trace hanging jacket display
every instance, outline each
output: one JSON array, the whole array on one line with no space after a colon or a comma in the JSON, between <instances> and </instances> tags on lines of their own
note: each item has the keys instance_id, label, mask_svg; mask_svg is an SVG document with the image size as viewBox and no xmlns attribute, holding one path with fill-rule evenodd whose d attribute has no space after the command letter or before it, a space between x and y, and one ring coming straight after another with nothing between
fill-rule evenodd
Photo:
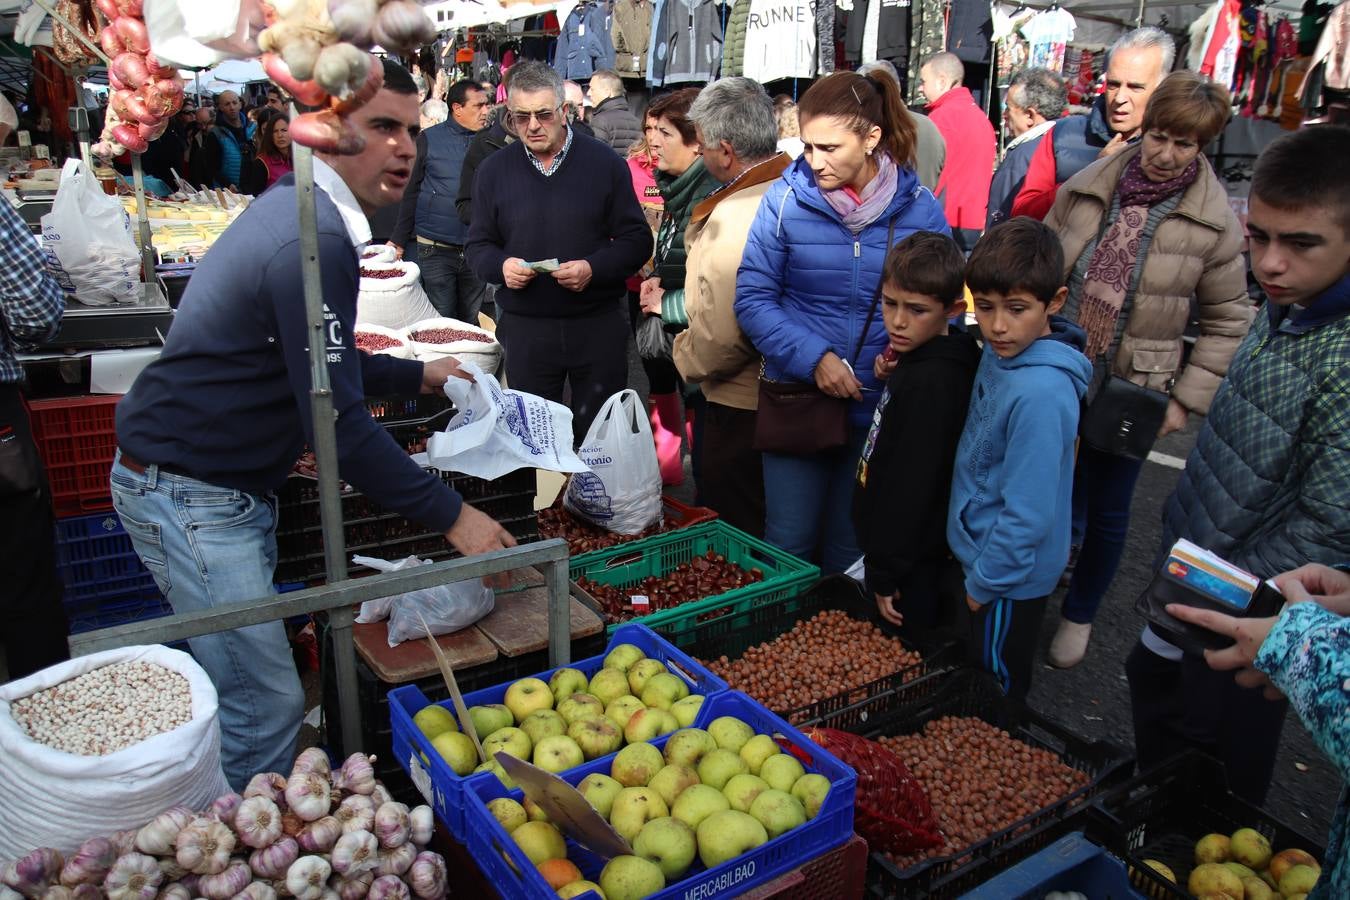
<instances>
[{"instance_id":1,"label":"hanging jacket display","mask_svg":"<svg viewBox=\"0 0 1350 900\"><path fill-rule=\"evenodd\" d=\"M614 51L614 69L622 78L640 78L646 75L654 8L651 0L615 0L612 12L610 32Z\"/></svg>"},{"instance_id":2,"label":"hanging jacket display","mask_svg":"<svg viewBox=\"0 0 1350 900\"><path fill-rule=\"evenodd\" d=\"M564 79L581 80L588 79L596 70L612 68L615 64L614 49L610 36L608 17L603 6L597 3L582 2L573 9L561 26L554 58L553 67Z\"/></svg>"},{"instance_id":3,"label":"hanging jacket display","mask_svg":"<svg viewBox=\"0 0 1350 900\"><path fill-rule=\"evenodd\" d=\"M835 72L836 42L836 5L828 0L819 0L815 4L817 61L815 75L822 76Z\"/></svg>"},{"instance_id":4,"label":"hanging jacket display","mask_svg":"<svg viewBox=\"0 0 1350 900\"><path fill-rule=\"evenodd\" d=\"M919 92L919 70L923 62L932 55L947 49L946 16L943 0L918 0L911 5L910 50L908 64L907 103L913 105Z\"/></svg>"},{"instance_id":5,"label":"hanging jacket display","mask_svg":"<svg viewBox=\"0 0 1350 900\"><path fill-rule=\"evenodd\" d=\"M743 67L743 75L763 83L784 78L812 78L816 68L817 25L814 14L807 0L751 0L746 31Z\"/></svg>"},{"instance_id":6,"label":"hanging jacket display","mask_svg":"<svg viewBox=\"0 0 1350 900\"><path fill-rule=\"evenodd\" d=\"M663 0L654 12L648 81L656 86L689 82L706 82L718 78L722 57L723 35L721 12L715 0Z\"/></svg>"},{"instance_id":7,"label":"hanging jacket display","mask_svg":"<svg viewBox=\"0 0 1350 900\"><path fill-rule=\"evenodd\" d=\"M1323 87L1340 91L1350 90L1350 0L1339 4L1328 18L1311 60L1310 66L1323 65Z\"/></svg>"},{"instance_id":8,"label":"hanging jacket display","mask_svg":"<svg viewBox=\"0 0 1350 900\"><path fill-rule=\"evenodd\" d=\"M725 31L721 73L723 77L743 76L744 72L744 55L748 22L751 5L751 0L736 0L728 18Z\"/></svg>"},{"instance_id":9,"label":"hanging jacket display","mask_svg":"<svg viewBox=\"0 0 1350 900\"><path fill-rule=\"evenodd\" d=\"M910 54L910 32L911 0L855 0L845 31L845 59L851 63L857 64L879 60L890 60L900 71L907 65ZM870 46L870 42L866 40L873 2L878 3L880 8L876 26L875 51Z\"/></svg>"}]
</instances>

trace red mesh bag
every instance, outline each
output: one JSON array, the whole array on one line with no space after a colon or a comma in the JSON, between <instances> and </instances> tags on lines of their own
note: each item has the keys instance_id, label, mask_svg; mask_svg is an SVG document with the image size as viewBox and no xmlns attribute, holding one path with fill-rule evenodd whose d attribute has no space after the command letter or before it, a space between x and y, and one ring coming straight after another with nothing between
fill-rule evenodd
<instances>
[{"instance_id":1,"label":"red mesh bag","mask_svg":"<svg viewBox=\"0 0 1350 900\"><path fill-rule=\"evenodd\" d=\"M922 785L910 772L899 757L879 743L850 733L828 728L804 729L805 736L855 770L857 777L854 830L866 839L871 849L900 855L916 853L943 844L937 820ZM795 748L788 747L789 752L802 756Z\"/></svg>"}]
</instances>

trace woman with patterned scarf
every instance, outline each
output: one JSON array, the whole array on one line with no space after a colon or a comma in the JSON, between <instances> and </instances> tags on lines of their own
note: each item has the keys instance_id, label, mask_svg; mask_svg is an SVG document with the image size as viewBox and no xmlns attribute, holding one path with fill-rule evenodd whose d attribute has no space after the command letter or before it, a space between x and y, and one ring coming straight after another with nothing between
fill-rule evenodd
<instances>
[{"instance_id":1,"label":"woman with patterned scarf","mask_svg":"<svg viewBox=\"0 0 1350 900\"><path fill-rule=\"evenodd\" d=\"M1148 102L1140 143L1087 167L1064 184L1045 223L1059 234L1065 253L1069 297L1063 312L1087 331L1087 354L1099 370L1171 396L1160 436L1183 428L1191 411L1204 415L1252 318L1242 254L1243 232L1224 189L1201 151L1224 129L1231 112L1228 90L1196 73L1179 71L1166 78ZM1084 659L1095 613L1115 574L1124 546L1133 492L1143 461L1109 454L1080 443L1073 494L1075 524L1083 523L1082 542L1049 656L1051 665L1068 669ZM1183 368L1183 337L1195 298L1201 332Z\"/></svg>"}]
</instances>

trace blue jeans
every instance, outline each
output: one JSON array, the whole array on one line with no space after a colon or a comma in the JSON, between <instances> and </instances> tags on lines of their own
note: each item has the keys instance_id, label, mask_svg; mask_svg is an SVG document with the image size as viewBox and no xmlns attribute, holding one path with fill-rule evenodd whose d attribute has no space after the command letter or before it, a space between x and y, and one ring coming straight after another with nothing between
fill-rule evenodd
<instances>
[{"instance_id":1,"label":"blue jeans","mask_svg":"<svg viewBox=\"0 0 1350 900\"><path fill-rule=\"evenodd\" d=\"M471 271L465 259L463 248L418 243L418 262L423 286L431 303L442 316L477 325L485 294L485 286Z\"/></svg>"},{"instance_id":2,"label":"blue jeans","mask_svg":"<svg viewBox=\"0 0 1350 900\"><path fill-rule=\"evenodd\" d=\"M1124 549L1134 488L1142 470L1143 461L1101 452L1080 443L1074 478L1072 502L1074 519L1082 518L1084 525L1081 549L1062 608L1062 617L1079 624L1090 624L1116 573Z\"/></svg>"},{"instance_id":3,"label":"blue jeans","mask_svg":"<svg viewBox=\"0 0 1350 900\"><path fill-rule=\"evenodd\" d=\"M260 599L274 593L272 578L276 563L276 497L262 496L215 486L150 466L140 475L122 465L120 451L110 472L113 504L135 549L176 613L184 614L238 601ZM281 620L189 639L193 655L210 676L218 693L222 767L231 785L239 791L259 772L289 772L304 711L304 695Z\"/></svg>"},{"instance_id":4,"label":"blue jeans","mask_svg":"<svg viewBox=\"0 0 1350 900\"><path fill-rule=\"evenodd\" d=\"M852 526L851 512L857 467L866 433L865 429L853 428L847 446L809 456L763 453L766 516L765 537L768 542L802 559L818 562L824 575L844 571L862 555Z\"/></svg>"}]
</instances>

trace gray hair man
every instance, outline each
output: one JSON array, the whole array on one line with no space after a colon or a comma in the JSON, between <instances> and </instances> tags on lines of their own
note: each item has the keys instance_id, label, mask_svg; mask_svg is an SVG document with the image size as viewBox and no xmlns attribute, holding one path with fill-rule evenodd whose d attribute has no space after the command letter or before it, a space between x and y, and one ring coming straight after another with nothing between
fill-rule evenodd
<instances>
[{"instance_id":1,"label":"gray hair man","mask_svg":"<svg viewBox=\"0 0 1350 900\"><path fill-rule=\"evenodd\" d=\"M630 338L625 309L627 294L625 281L650 258L654 240L634 193L629 166L606 145L583 134L567 119L563 82L556 72L545 64L529 61L516 64L511 70L506 113L519 140L485 158L474 175L471 222L466 253L469 264L481 280L503 284L495 297L503 325L497 331L505 349L507 375L513 388L562 403L565 387L570 385L575 437L582 439L604 401L627 385L625 349Z\"/></svg>"},{"instance_id":2,"label":"gray hair man","mask_svg":"<svg viewBox=\"0 0 1350 900\"><path fill-rule=\"evenodd\" d=\"M935 192L945 163L947 150L945 140L935 124L926 116L911 110L907 110L916 127L915 158L915 171L923 185ZM884 71L898 84L903 84L895 67L889 60L882 59L859 66L857 70L860 75L866 76L873 71Z\"/></svg>"},{"instance_id":3,"label":"gray hair man","mask_svg":"<svg viewBox=\"0 0 1350 900\"><path fill-rule=\"evenodd\" d=\"M587 96L592 108L589 118L589 122L597 139L608 144L621 156L626 154L631 145L642 137L641 125L628 106L622 79L611 70L599 70L593 74L588 86Z\"/></svg>"},{"instance_id":4,"label":"gray hair man","mask_svg":"<svg viewBox=\"0 0 1350 900\"><path fill-rule=\"evenodd\" d=\"M1011 215L1029 215L1042 220L1052 206L1059 186L1097 159L1117 152L1139 137L1148 100L1172 68L1175 60L1175 42L1169 34L1152 25L1124 33L1109 50L1105 78L1105 92L1096 99L1087 116L1073 116L1060 120L1040 143L1028 169L1023 185L1011 208Z\"/></svg>"},{"instance_id":5,"label":"gray hair man","mask_svg":"<svg viewBox=\"0 0 1350 900\"><path fill-rule=\"evenodd\" d=\"M741 76L717 80L703 89L689 111L707 170L724 186L695 206L685 236L687 259L683 311L663 311L663 319L684 319L689 326L675 338L673 358L686 381L699 384L706 401L700 447L694 451L702 460L698 477L700 494L728 523L757 536L763 536L765 511L761 455L753 446L758 390L759 356L739 327L734 310L737 272L754 216L765 193L793 161L788 155L777 151L778 132L772 101L759 83Z\"/></svg>"},{"instance_id":6,"label":"gray hair man","mask_svg":"<svg viewBox=\"0 0 1350 900\"><path fill-rule=\"evenodd\" d=\"M1009 218L1014 200L1020 191L1038 145L1063 114L1067 101L1066 85L1060 75L1046 68L1028 68L1019 71L1013 76L1004 100L1004 120L1013 138L1006 147L1004 158L991 181L986 228L991 227Z\"/></svg>"},{"instance_id":7,"label":"gray hair man","mask_svg":"<svg viewBox=\"0 0 1350 900\"><path fill-rule=\"evenodd\" d=\"M446 121L449 116L449 108L445 101L437 99L429 99L422 104L420 110L420 125L423 130Z\"/></svg>"}]
</instances>

